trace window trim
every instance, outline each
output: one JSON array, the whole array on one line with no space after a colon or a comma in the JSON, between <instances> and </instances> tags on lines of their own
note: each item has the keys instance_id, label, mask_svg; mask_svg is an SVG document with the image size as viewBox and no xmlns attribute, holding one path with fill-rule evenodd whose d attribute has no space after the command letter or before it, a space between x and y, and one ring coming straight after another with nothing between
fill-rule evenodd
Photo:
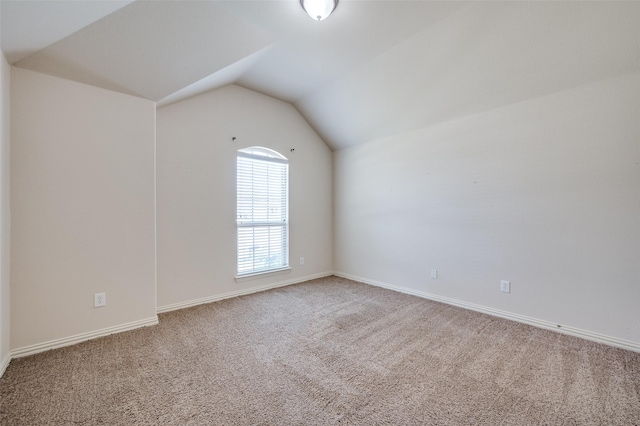
<instances>
[{"instance_id":1,"label":"window trim","mask_svg":"<svg viewBox=\"0 0 640 426\"><path fill-rule=\"evenodd\" d=\"M235 281L239 282L261 278L271 275L279 275L291 272L290 255L290 237L289 232L290 228L289 211L290 172L289 167L289 160L284 156L278 152L265 147L255 146L243 148L236 150L236 270ZM283 222L279 225L273 222L241 222L238 217L238 209L239 205L238 200L238 161L241 158L285 165L286 169L286 181L284 201L286 209ZM244 273L239 273L239 261L240 247L239 230L242 228L254 228L262 226L284 226L286 240L282 246L287 255L283 258L284 265L272 269L258 270L254 270Z\"/></svg>"},{"instance_id":2,"label":"window trim","mask_svg":"<svg viewBox=\"0 0 640 426\"><path fill-rule=\"evenodd\" d=\"M271 276L282 275L290 273L292 269L291 266L283 267L283 268L265 271L252 273L241 275L235 275L235 282L242 282L247 281L254 280L267 277L267 276Z\"/></svg>"}]
</instances>

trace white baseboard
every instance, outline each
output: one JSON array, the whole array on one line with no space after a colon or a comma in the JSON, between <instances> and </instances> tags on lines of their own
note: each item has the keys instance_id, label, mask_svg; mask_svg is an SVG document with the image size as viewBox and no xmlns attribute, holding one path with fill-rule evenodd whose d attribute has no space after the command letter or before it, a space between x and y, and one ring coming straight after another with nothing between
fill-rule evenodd
<instances>
[{"instance_id":1,"label":"white baseboard","mask_svg":"<svg viewBox=\"0 0 640 426\"><path fill-rule=\"evenodd\" d=\"M443 303L515 321L536 327L553 331L620 348L636 352L640 352L640 343L625 340L593 332L559 324L552 322L479 305L420 291L348 274L335 271L334 275L355 281L400 292Z\"/></svg>"},{"instance_id":2,"label":"white baseboard","mask_svg":"<svg viewBox=\"0 0 640 426\"><path fill-rule=\"evenodd\" d=\"M333 271L306 276L299 278L283 281L236 291L224 293L220 294L182 302L161 306L156 309L158 314L186 308L203 304L209 303L240 296L264 291L275 288L282 287L329 276L334 275Z\"/></svg>"},{"instance_id":3,"label":"white baseboard","mask_svg":"<svg viewBox=\"0 0 640 426\"><path fill-rule=\"evenodd\" d=\"M17 358L35 354L41 352L75 344L100 337L144 327L158 324L158 316L154 317L93 331L72 336L53 340L23 347L11 351L11 358Z\"/></svg>"},{"instance_id":4,"label":"white baseboard","mask_svg":"<svg viewBox=\"0 0 640 426\"><path fill-rule=\"evenodd\" d=\"M2 377L12 358L11 357L10 352L0 363L0 378Z\"/></svg>"},{"instance_id":5,"label":"white baseboard","mask_svg":"<svg viewBox=\"0 0 640 426\"><path fill-rule=\"evenodd\" d=\"M45 342L14 349L10 353L0 364L0 377L1 377L12 359L31 355L49 350L71 345L100 337L144 327L158 324L158 316L153 317L116 326ZM255 287L179 303L158 307L156 312L161 313L225 299L258 292L268 290L273 288L282 287L332 275L333 271L327 272Z\"/></svg>"}]
</instances>

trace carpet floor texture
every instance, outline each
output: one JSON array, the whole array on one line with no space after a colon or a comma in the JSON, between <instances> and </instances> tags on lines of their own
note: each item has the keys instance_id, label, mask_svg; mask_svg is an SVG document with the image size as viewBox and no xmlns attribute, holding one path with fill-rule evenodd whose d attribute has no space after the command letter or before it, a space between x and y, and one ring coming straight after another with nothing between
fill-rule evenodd
<instances>
[{"instance_id":1,"label":"carpet floor texture","mask_svg":"<svg viewBox=\"0 0 640 426\"><path fill-rule=\"evenodd\" d=\"M0 424L5 425L316 425L640 425L640 353L631 352L336 277L330 277L159 315L161 324L110 336L12 361L0 383Z\"/></svg>"}]
</instances>

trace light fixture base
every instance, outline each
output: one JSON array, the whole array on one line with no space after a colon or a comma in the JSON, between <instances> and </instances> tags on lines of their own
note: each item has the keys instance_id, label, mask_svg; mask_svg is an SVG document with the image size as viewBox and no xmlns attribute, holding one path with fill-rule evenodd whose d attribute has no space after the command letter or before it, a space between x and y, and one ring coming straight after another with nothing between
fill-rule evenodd
<instances>
[{"instance_id":1,"label":"light fixture base","mask_svg":"<svg viewBox=\"0 0 640 426\"><path fill-rule=\"evenodd\" d=\"M307 14L313 19L317 21L320 21L325 19L334 11L338 4L338 0L300 0L300 4Z\"/></svg>"}]
</instances>

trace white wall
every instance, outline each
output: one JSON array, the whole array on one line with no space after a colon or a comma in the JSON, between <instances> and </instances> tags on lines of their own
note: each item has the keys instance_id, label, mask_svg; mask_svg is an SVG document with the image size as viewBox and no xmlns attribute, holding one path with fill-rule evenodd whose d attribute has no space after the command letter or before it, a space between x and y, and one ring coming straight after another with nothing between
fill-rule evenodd
<instances>
[{"instance_id":1,"label":"white wall","mask_svg":"<svg viewBox=\"0 0 640 426\"><path fill-rule=\"evenodd\" d=\"M640 73L606 80L423 129L335 152L335 269L342 273L408 289L552 322L640 344L640 285ZM511 294L499 292L500 279L512 282ZM437 281L429 279L430 269L436 267L440 275Z\"/></svg>"},{"instance_id":2,"label":"white wall","mask_svg":"<svg viewBox=\"0 0 640 426\"><path fill-rule=\"evenodd\" d=\"M9 185L10 173L10 102L11 68L1 51L0 54L0 377L9 359L10 343L10 222L10 189Z\"/></svg>"},{"instance_id":3,"label":"white wall","mask_svg":"<svg viewBox=\"0 0 640 426\"><path fill-rule=\"evenodd\" d=\"M291 105L252 91L232 85L158 109L157 114L157 224L158 246L158 306L162 309L168 306L209 298L285 281L298 280L332 271L332 161L330 150ZM236 203L235 184L236 154L238 149L256 145L273 149L288 157L290 164L290 256L292 271L288 274L236 283ZM300 256L305 256L305 266L298 265Z\"/></svg>"},{"instance_id":4,"label":"white wall","mask_svg":"<svg viewBox=\"0 0 640 426\"><path fill-rule=\"evenodd\" d=\"M155 104L149 101L13 67L11 86L11 206L12 218L11 321L11 348L15 350L145 320L155 320L154 159ZM107 307L93 308L93 295L98 292L106 292Z\"/></svg>"},{"instance_id":5,"label":"white wall","mask_svg":"<svg viewBox=\"0 0 640 426\"><path fill-rule=\"evenodd\" d=\"M639 71L638 55L640 36L640 2L567 1L474 1L446 18L425 26L411 37L395 45L369 61L344 73L295 104L331 146L342 148L407 132L611 77Z\"/></svg>"}]
</instances>

